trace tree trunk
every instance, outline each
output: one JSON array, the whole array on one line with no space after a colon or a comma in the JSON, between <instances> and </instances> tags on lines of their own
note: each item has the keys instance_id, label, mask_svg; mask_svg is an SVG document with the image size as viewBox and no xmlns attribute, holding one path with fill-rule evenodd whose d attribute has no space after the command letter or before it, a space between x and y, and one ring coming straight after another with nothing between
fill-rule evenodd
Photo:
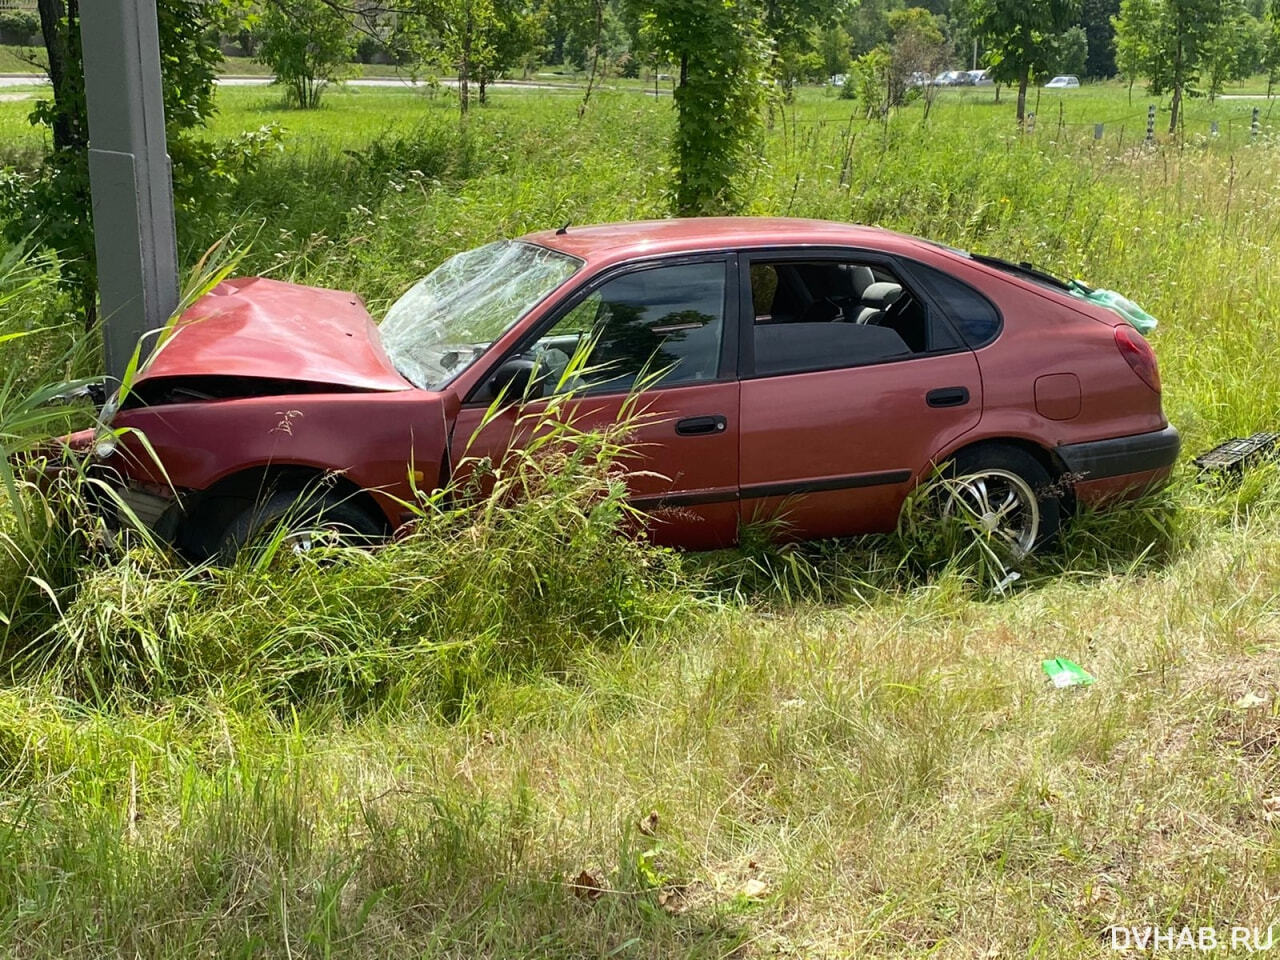
<instances>
[{"instance_id":1,"label":"tree trunk","mask_svg":"<svg viewBox=\"0 0 1280 960\"><path fill-rule=\"evenodd\" d=\"M1180 38L1176 47L1173 77L1169 134L1172 135L1176 133L1180 112L1184 81L1183 43Z\"/></svg>"},{"instance_id":2,"label":"tree trunk","mask_svg":"<svg viewBox=\"0 0 1280 960\"><path fill-rule=\"evenodd\" d=\"M37 0L42 35L49 63L48 69L55 107L52 120L53 146L55 150L82 148L87 146L83 94L83 82L79 68L79 43L78 0Z\"/></svg>"},{"instance_id":3,"label":"tree trunk","mask_svg":"<svg viewBox=\"0 0 1280 960\"><path fill-rule=\"evenodd\" d=\"M460 112L465 116L469 111L470 92L471 54L473 39L473 26L470 7L468 4L462 40L459 72Z\"/></svg>"},{"instance_id":4,"label":"tree trunk","mask_svg":"<svg viewBox=\"0 0 1280 960\"><path fill-rule=\"evenodd\" d=\"M580 120L584 117L589 104L596 80L600 57L603 33L604 0L596 0L596 28L592 54L591 70L583 100L578 109L578 116Z\"/></svg>"},{"instance_id":5,"label":"tree trunk","mask_svg":"<svg viewBox=\"0 0 1280 960\"><path fill-rule=\"evenodd\" d=\"M1024 68L1020 76L1018 90L1016 110L1016 117L1019 127L1023 127L1025 120L1026 98L1029 81L1029 69Z\"/></svg>"},{"instance_id":6,"label":"tree trunk","mask_svg":"<svg viewBox=\"0 0 1280 960\"><path fill-rule=\"evenodd\" d=\"M479 102L482 106L487 104L487 96L488 76L487 71L481 73L478 79L479 89Z\"/></svg>"}]
</instances>

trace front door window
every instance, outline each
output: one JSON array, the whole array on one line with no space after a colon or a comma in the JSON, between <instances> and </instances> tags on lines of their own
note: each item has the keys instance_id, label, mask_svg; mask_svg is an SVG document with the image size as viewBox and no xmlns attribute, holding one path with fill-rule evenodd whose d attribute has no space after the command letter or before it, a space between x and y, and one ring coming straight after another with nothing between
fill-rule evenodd
<instances>
[{"instance_id":1,"label":"front door window","mask_svg":"<svg viewBox=\"0 0 1280 960\"><path fill-rule=\"evenodd\" d=\"M535 344L532 353L549 370L549 391L582 393L627 392L637 385L666 387L710 381L718 377L724 331L726 280L725 263L712 261L639 270L610 280L571 309ZM583 366L565 374L576 351L590 349Z\"/></svg>"}]
</instances>

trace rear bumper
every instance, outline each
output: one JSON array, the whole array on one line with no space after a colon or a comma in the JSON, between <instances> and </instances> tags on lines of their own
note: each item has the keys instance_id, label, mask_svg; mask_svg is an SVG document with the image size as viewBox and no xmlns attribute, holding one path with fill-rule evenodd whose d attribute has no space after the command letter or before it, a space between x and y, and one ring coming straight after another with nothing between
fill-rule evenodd
<instances>
[{"instance_id":1,"label":"rear bumper","mask_svg":"<svg viewBox=\"0 0 1280 960\"><path fill-rule=\"evenodd\" d=\"M1175 462L1181 447L1180 435L1174 426L1170 425L1161 430L1134 435L1060 446L1056 448L1056 453L1070 474L1082 480L1089 481L1139 474L1167 474Z\"/></svg>"}]
</instances>

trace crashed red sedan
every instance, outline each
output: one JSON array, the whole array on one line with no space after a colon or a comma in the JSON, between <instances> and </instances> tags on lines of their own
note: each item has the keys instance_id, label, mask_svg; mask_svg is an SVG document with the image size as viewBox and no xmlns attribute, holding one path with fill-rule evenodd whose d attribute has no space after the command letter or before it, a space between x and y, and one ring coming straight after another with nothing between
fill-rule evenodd
<instances>
[{"instance_id":1,"label":"crashed red sedan","mask_svg":"<svg viewBox=\"0 0 1280 960\"><path fill-rule=\"evenodd\" d=\"M633 503L655 511L649 534L659 542L693 549L732 545L742 524L774 518L790 537L817 538L892 530L908 493L946 463L963 477L963 493L983 528L1021 554L1051 536L1072 507L1132 495L1168 478L1180 441L1162 412L1157 360L1145 339L1115 313L1070 295L1061 283L1028 267L980 257L881 229L790 219L690 219L563 229L491 244L453 257L406 293L377 326L356 295L260 279L226 281L188 311L109 421L116 434L97 446L134 512L185 553L196 558L231 555L329 475L323 516L366 535L388 534L410 519L403 507L416 490L444 485L464 457L502 456L517 418L547 402L546 393L572 388L575 414L585 426L614 421L645 370L662 371L643 396L653 416L635 431L640 469L630 481ZM570 377L563 373L582 342L591 343L590 367ZM486 412L502 392L525 397L483 425Z\"/></svg>"}]
</instances>

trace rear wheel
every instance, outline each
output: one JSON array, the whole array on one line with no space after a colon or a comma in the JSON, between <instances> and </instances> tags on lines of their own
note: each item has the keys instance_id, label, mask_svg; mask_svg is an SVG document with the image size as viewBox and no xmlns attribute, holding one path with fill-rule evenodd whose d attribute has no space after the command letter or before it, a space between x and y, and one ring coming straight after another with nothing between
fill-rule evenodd
<instances>
[{"instance_id":1,"label":"rear wheel","mask_svg":"<svg viewBox=\"0 0 1280 960\"><path fill-rule=\"evenodd\" d=\"M381 539L386 531L382 522L356 504L331 492L287 490L275 493L262 502L249 505L232 514L225 526L209 540L208 554L221 562L230 563L246 550L275 548L300 553L307 552L320 544L368 545Z\"/></svg>"},{"instance_id":2,"label":"rear wheel","mask_svg":"<svg viewBox=\"0 0 1280 960\"><path fill-rule=\"evenodd\" d=\"M951 462L939 486L941 511L944 518L957 520L977 537L1004 563L1022 561L1055 536L1061 524L1063 510L1060 491L1053 489L1053 480L1046 468L1031 454L1017 447L993 444L962 451Z\"/></svg>"}]
</instances>

